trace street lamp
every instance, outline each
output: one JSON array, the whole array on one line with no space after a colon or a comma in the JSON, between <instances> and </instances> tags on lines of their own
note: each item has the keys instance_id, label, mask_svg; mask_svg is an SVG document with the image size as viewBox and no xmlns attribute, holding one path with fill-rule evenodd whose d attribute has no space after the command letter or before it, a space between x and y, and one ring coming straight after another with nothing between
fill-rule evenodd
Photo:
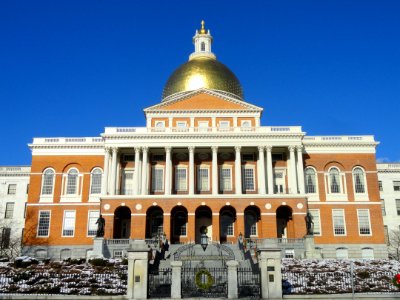
<instances>
[{"instance_id":1,"label":"street lamp","mask_svg":"<svg viewBox=\"0 0 400 300\"><path fill-rule=\"evenodd\" d=\"M208 235L207 237L206 233L202 233L200 238L200 242L201 246L203 249L203 251L205 251L208 245Z\"/></svg>"}]
</instances>

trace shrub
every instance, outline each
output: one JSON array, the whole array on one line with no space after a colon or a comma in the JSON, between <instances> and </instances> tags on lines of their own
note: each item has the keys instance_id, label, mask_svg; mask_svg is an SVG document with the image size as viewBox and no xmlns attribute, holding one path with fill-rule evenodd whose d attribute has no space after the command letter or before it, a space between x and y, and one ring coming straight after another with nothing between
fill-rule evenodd
<instances>
[{"instance_id":1,"label":"shrub","mask_svg":"<svg viewBox=\"0 0 400 300\"><path fill-rule=\"evenodd\" d=\"M363 279L370 278L370 275L368 271L361 271L357 273L357 276Z\"/></svg>"},{"instance_id":2,"label":"shrub","mask_svg":"<svg viewBox=\"0 0 400 300\"><path fill-rule=\"evenodd\" d=\"M89 263L94 266L98 267L102 267L106 266L107 262L107 260L100 258L97 258L89 260Z\"/></svg>"}]
</instances>

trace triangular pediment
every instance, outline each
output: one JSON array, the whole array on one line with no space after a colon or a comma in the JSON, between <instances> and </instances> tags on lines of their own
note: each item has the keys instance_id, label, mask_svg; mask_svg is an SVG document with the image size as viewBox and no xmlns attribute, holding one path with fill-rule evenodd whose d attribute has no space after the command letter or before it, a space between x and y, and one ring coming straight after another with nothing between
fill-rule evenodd
<instances>
[{"instance_id":1,"label":"triangular pediment","mask_svg":"<svg viewBox=\"0 0 400 300\"><path fill-rule=\"evenodd\" d=\"M184 94L168 101L161 103L145 109L146 112L155 111L250 111L262 111L262 108L253 105L241 100L239 100L217 92L204 89Z\"/></svg>"}]
</instances>

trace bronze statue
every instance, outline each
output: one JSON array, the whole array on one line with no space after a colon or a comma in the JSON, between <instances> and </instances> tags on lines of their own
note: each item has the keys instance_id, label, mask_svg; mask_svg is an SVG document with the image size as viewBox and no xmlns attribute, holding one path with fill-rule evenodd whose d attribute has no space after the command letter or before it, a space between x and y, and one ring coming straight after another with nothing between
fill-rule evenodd
<instances>
[{"instance_id":1,"label":"bronze statue","mask_svg":"<svg viewBox=\"0 0 400 300\"><path fill-rule=\"evenodd\" d=\"M305 217L306 227L307 231L307 235L313 235L313 218L310 212L309 211Z\"/></svg>"},{"instance_id":2,"label":"bronze statue","mask_svg":"<svg viewBox=\"0 0 400 300\"><path fill-rule=\"evenodd\" d=\"M96 224L98 224L96 235L96 237L104 237L105 220L102 216L101 213L98 219L97 218Z\"/></svg>"}]
</instances>

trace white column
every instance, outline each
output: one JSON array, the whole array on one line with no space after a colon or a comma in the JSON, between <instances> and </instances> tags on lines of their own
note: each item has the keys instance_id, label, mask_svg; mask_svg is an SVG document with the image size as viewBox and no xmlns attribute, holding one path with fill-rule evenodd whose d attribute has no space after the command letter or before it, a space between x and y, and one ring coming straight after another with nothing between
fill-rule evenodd
<instances>
[{"instance_id":1,"label":"white column","mask_svg":"<svg viewBox=\"0 0 400 300\"><path fill-rule=\"evenodd\" d=\"M300 193L303 194L305 193L305 187L304 174L303 159L302 146L298 146L300 147L297 147L297 171L298 185Z\"/></svg>"},{"instance_id":2,"label":"white column","mask_svg":"<svg viewBox=\"0 0 400 300\"><path fill-rule=\"evenodd\" d=\"M294 154L295 148L294 146L289 146L290 158L290 172L289 176L290 180L290 193L293 194L297 194L297 185L296 178L297 176L296 171L295 152Z\"/></svg>"},{"instance_id":3,"label":"white column","mask_svg":"<svg viewBox=\"0 0 400 300\"><path fill-rule=\"evenodd\" d=\"M217 195L219 190L218 187L218 160L217 156L218 152L218 148L217 146L213 146L211 147L212 151L212 194L216 195L216 193Z\"/></svg>"},{"instance_id":4,"label":"white column","mask_svg":"<svg viewBox=\"0 0 400 300\"><path fill-rule=\"evenodd\" d=\"M242 190L241 167L241 146L235 146L235 188L236 194L242 194Z\"/></svg>"},{"instance_id":5,"label":"white column","mask_svg":"<svg viewBox=\"0 0 400 300\"><path fill-rule=\"evenodd\" d=\"M117 147L113 147L112 150L112 156L111 175L111 182L109 192L111 195L115 195L116 189L116 175L117 157L118 149Z\"/></svg>"},{"instance_id":6,"label":"white column","mask_svg":"<svg viewBox=\"0 0 400 300\"><path fill-rule=\"evenodd\" d=\"M148 147L143 147L142 149L143 153L142 168L142 175L141 194L143 195L147 195L148 193L147 176L148 178Z\"/></svg>"},{"instance_id":7,"label":"white column","mask_svg":"<svg viewBox=\"0 0 400 300\"><path fill-rule=\"evenodd\" d=\"M272 148L271 146L267 146L266 148L267 156L267 176L268 190L268 194L272 195L273 193L274 195L274 188L273 175L272 156Z\"/></svg>"},{"instance_id":8,"label":"white column","mask_svg":"<svg viewBox=\"0 0 400 300\"><path fill-rule=\"evenodd\" d=\"M135 161L134 180L134 185L133 192L134 190L134 195L138 195L139 193L140 188L139 187L139 181L140 175L139 177L140 167L140 149L141 148L137 147L135 149Z\"/></svg>"},{"instance_id":9,"label":"white column","mask_svg":"<svg viewBox=\"0 0 400 300\"><path fill-rule=\"evenodd\" d=\"M110 148L106 147L105 149L104 162L104 167L102 181L102 189L101 193L104 195L107 195L108 189L108 178L110 154Z\"/></svg>"},{"instance_id":10,"label":"white column","mask_svg":"<svg viewBox=\"0 0 400 300\"><path fill-rule=\"evenodd\" d=\"M258 180L259 194L265 194L266 192L265 172L265 167L264 150L264 146L260 146L258 147L259 153L259 173L258 171L259 176Z\"/></svg>"},{"instance_id":11,"label":"white column","mask_svg":"<svg viewBox=\"0 0 400 300\"><path fill-rule=\"evenodd\" d=\"M194 157L194 153L195 147L191 146L188 147L189 153L189 195L193 195L194 193L194 176L195 172Z\"/></svg>"},{"instance_id":12,"label":"white column","mask_svg":"<svg viewBox=\"0 0 400 300\"><path fill-rule=\"evenodd\" d=\"M165 179L165 192L164 190L165 195L170 195L171 193L171 173L172 169L171 156L171 147L167 146L169 147L165 147L166 154L166 158Z\"/></svg>"}]
</instances>

